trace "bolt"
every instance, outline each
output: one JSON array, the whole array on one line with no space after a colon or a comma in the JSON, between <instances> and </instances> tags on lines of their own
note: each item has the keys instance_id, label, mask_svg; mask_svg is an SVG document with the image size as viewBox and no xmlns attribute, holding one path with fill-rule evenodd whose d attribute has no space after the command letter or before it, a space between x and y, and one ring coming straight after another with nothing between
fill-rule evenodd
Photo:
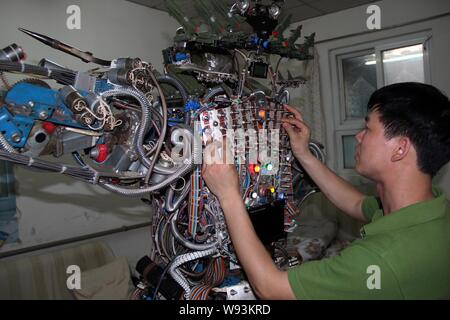
<instances>
[{"instance_id":1,"label":"bolt","mask_svg":"<svg viewBox=\"0 0 450 320\"><path fill-rule=\"evenodd\" d=\"M39 119L44 120L48 118L48 113L45 111L41 111L39 114Z\"/></svg>"},{"instance_id":2,"label":"bolt","mask_svg":"<svg viewBox=\"0 0 450 320\"><path fill-rule=\"evenodd\" d=\"M90 152L90 154L89 154L92 159L96 159L99 155L99 149L100 148L97 147L93 148Z\"/></svg>"},{"instance_id":3,"label":"bolt","mask_svg":"<svg viewBox=\"0 0 450 320\"><path fill-rule=\"evenodd\" d=\"M137 161L138 159L138 157L136 153L132 151L129 151L128 154L129 160L132 161Z\"/></svg>"},{"instance_id":4,"label":"bolt","mask_svg":"<svg viewBox=\"0 0 450 320\"><path fill-rule=\"evenodd\" d=\"M15 143L19 143L21 139L22 138L20 133L14 133L11 138L12 138L12 139Z\"/></svg>"}]
</instances>

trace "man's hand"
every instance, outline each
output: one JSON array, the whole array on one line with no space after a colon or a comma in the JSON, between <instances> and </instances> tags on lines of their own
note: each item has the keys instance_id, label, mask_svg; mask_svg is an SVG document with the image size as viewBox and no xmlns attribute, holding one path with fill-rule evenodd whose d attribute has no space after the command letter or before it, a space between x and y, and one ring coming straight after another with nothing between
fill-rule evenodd
<instances>
[{"instance_id":1,"label":"man's hand","mask_svg":"<svg viewBox=\"0 0 450 320\"><path fill-rule=\"evenodd\" d=\"M306 156L311 155L311 152L309 148L309 144L311 135L310 128L305 124L302 116L300 112L291 106L285 105L286 110L292 113L295 117L287 118L283 118L282 121L283 126L288 134L290 139L291 148L294 155L299 160Z\"/></svg>"},{"instance_id":2,"label":"man's hand","mask_svg":"<svg viewBox=\"0 0 450 320\"><path fill-rule=\"evenodd\" d=\"M212 143L205 148L204 163L202 173L203 178L211 192L218 198L221 203L225 200L235 197L240 198L240 189L238 176L231 153L227 149L225 139L224 140L223 147Z\"/></svg>"},{"instance_id":3,"label":"man's hand","mask_svg":"<svg viewBox=\"0 0 450 320\"><path fill-rule=\"evenodd\" d=\"M227 151L225 140L224 143L212 142L205 148L203 172L203 178L211 192L215 194L218 198L224 214L230 236L237 254L240 264L244 269L256 295L263 299L295 299L295 296L290 286L287 273L277 269L270 256L258 237L248 214L240 193L239 186L239 178L234 163L234 157Z\"/></svg>"}]
</instances>

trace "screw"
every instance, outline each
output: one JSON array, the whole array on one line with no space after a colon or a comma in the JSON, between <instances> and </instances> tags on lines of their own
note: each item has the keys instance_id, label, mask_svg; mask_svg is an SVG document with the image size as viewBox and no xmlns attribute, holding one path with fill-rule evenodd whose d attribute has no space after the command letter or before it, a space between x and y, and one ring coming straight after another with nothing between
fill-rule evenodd
<instances>
[{"instance_id":1,"label":"screw","mask_svg":"<svg viewBox=\"0 0 450 320\"><path fill-rule=\"evenodd\" d=\"M89 154L92 159L96 159L99 155L99 149L100 148L97 147L93 148L90 152L90 154Z\"/></svg>"},{"instance_id":2,"label":"screw","mask_svg":"<svg viewBox=\"0 0 450 320\"><path fill-rule=\"evenodd\" d=\"M132 161L137 161L138 159L138 157L136 153L132 151L129 151L128 154L129 160Z\"/></svg>"},{"instance_id":3,"label":"screw","mask_svg":"<svg viewBox=\"0 0 450 320\"><path fill-rule=\"evenodd\" d=\"M44 120L48 118L48 113L45 111L41 111L39 114L39 118L42 120Z\"/></svg>"},{"instance_id":4,"label":"screw","mask_svg":"<svg viewBox=\"0 0 450 320\"><path fill-rule=\"evenodd\" d=\"M22 138L20 133L14 133L11 138L12 138L12 139L15 143L19 143L21 139Z\"/></svg>"}]
</instances>

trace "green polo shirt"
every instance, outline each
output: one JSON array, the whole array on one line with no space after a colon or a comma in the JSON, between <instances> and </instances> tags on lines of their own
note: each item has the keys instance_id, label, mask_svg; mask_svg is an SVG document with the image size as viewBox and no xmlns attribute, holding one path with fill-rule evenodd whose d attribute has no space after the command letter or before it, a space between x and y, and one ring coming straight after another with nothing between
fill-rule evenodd
<instances>
[{"instance_id":1,"label":"green polo shirt","mask_svg":"<svg viewBox=\"0 0 450 320\"><path fill-rule=\"evenodd\" d=\"M339 256L305 263L288 271L288 277L292 289L298 299L450 299L450 204L441 189L433 188L434 199L403 208L385 217L375 197L367 197L362 204L362 211L369 222L361 230L362 239L355 240L352 244L342 251Z\"/></svg>"}]
</instances>

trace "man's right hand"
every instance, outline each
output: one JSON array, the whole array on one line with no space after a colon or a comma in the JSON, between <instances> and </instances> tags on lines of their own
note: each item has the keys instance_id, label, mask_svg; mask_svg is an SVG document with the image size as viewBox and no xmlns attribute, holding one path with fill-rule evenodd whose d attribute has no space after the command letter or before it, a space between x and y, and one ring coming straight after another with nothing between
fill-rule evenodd
<instances>
[{"instance_id":1,"label":"man's right hand","mask_svg":"<svg viewBox=\"0 0 450 320\"><path fill-rule=\"evenodd\" d=\"M303 168L329 200L340 209L352 217L361 221L367 221L362 212L362 202L365 196L346 181L337 175L313 155L309 148L309 144L311 135L311 130L304 122L303 118L300 112L293 107L285 105L286 110L292 113L293 117L282 119L283 126L289 135L292 152Z\"/></svg>"},{"instance_id":2,"label":"man's right hand","mask_svg":"<svg viewBox=\"0 0 450 320\"><path fill-rule=\"evenodd\" d=\"M285 118L282 119L282 124L289 136L291 148L294 155L299 161L306 156L311 155L311 152L309 148L309 144L311 136L311 131L304 121L302 116L300 112L296 109L288 105L284 105L284 106L288 112L292 113L293 117Z\"/></svg>"}]
</instances>

